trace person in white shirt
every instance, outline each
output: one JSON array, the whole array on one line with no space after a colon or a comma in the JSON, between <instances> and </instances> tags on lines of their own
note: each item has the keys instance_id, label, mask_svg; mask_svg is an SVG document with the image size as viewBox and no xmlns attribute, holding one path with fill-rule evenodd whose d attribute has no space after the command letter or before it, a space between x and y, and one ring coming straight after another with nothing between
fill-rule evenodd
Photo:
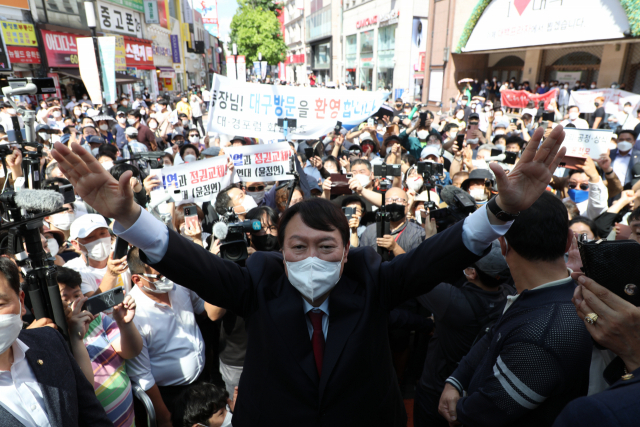
<instances>
[{"instance_id":1,"label":"person in white shirt","mask_svg":"<svg viewBox=\"0 0 640 427\"><path fill-rule=\"evenodd\" d=\"M134 322L143 340L143 348L141 354L127 362L127 370L133 382L143 388L153 402L159 426L169 425L174 402L177 396L200 377L203 372L205 360L205 348L203 339L195 318L195 314L206 314L213 321L218 320L224 314L224 310L205 302L195 292L174 283L141 261L138 248L134 248L128 253L127 260L135 286L129 294L136 300L137 310Z\"/></svg>"},{"instance_id":2,"label":"person in white shirt","mask_svg":"<svg viewBox=\"0 0 640 427\"><path fill-rule=\"evenodd\" d=\"M612 124L612 128L618 127L623 130L634 130L640 122L634 115L634 110L632 104L628 102L624 104L623 110L609 117L608 121Z\"/></svg>"},{"instance_id":3,"label":"person in white shirt","mask_svg":"<svg viewBox=\"0 0 640 427\"><path fill-rule=\"evenodd\" d=\"M581 215L592 219L596 218L608 209L608 190L597 171L594 161L588 156L582 170L572 170L568 178L566 191L569 197L577 206Z\"/></svg>"},{"instance_id":4,"label":"person in white shirt","mask_svg":"<svg viewBox=\"0 0 640 427\"><path fill-rule=\"evenodd\" d=\"M88 297L92 296L98 290L103 278L107 272L107 265L109 256L111 252L111 237L108 226L103 216L96 214L85 214L75 219L71 225L69 238L75 250L81 253L81 256L68 261L65 266L81 273L83 277L81 288L83 294Z\"/></svg>"},{"instance_id":5,"label":"person in white shirt","mask_svg":"<svg viewBox=\"0 0 640 427\"><path fill-rule=\"evenodd\" d=\"M68 111L72 111L75 105L77 105L75 96L71 96L70 100L65 106L66 110Z\"/></svg>"},{"instance_id":6,"label":"person in white shirt","mask_svg":"<svg viewBox=\"0 0 640 427\"><path fill-rule=\"evenodd\" d=\"M202 99L196 95L195 91L190 98L190 105L192 113L192 121L196 128L199 126L203 134L207 133L206 132L203 125L202 118L203 113L202 110L202 106L204 103Z\"/></svg>"},{"instance_id":7,"label":"person in white shirt","mask_svg":"<svg viewBox=\"0 0 640 427\"><path fill-rule=\"evenodd\" d=\"M578 106L570 106L568 109L569 115L569 119L565 120L560 123L565 128L568 124L572 124L578 129L590 129L588 122L586 120L579 118L580 110Z\"/></svg>"},{"instance_id":8,"label":"person in white shirt","mask_svg":"<svg viewBox=\"0 0 640 427\"><path fill-rule=\"evenodd\" d=\"M93 104L91 100L89 98L87 94L83 94L85 95L82 95L82 99L81 103L84 104L90 104L88 105L93 106Z\"/></svg>"},{"instance_id":9,"label":"person in white shirt","mask_svg":"<svg viewBox=\"0 0 640 427\"><path fill-rule=\"evenodd\" d=\"M6 132L14 129L13 124L11 117L15 117L17 115L16 111L11 104L8 103L0 104L0 123L4 128ZM22 118L23 117L17 117L21 128L23 128L24 124Z\"/></svg>"}]
</instances>

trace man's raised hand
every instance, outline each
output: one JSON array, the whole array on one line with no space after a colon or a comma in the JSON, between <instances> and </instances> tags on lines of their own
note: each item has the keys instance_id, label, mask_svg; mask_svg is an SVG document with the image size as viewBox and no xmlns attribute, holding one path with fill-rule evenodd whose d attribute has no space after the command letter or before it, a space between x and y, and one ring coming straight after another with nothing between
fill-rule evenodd
<instances>
[{"instance_id":1,"label":"man's raised hand","mask_svg":"<svg viewBox=\"0 0 640 427\"><path fill-rule=\"evenodd\" d=\"M544 132L542 128L537 129L523 153L520 160L511 173L507 176L504 171L498 164L492 163L490 166L496 177L498 188L498 197L496 201L502 210L509 213L517 213L530 207L540 196L550 182L553 173L565 154L566 148L560 148L565 136L562 126L558 125L539 148L538 148Z\"/></svg>"},{"instance_id":2,"label":"man's raised hand","mask_svg":"<svg viewBox=\"0 0 640 427\"><path fill-rule=\"evenodd\" d=\"M74 143L71 149L60 143L55 143L55 148L52 152L53 157L58 163L60 169L72 184L77 194L92 207L105 217L114 218L126 228L130 227L137 219L140 213L140 207L134 202L132 189L129 182L132 175L131 170L123 173L118 183L111 175L92 155L79 145Z\"/></svg>"}]
</instances>

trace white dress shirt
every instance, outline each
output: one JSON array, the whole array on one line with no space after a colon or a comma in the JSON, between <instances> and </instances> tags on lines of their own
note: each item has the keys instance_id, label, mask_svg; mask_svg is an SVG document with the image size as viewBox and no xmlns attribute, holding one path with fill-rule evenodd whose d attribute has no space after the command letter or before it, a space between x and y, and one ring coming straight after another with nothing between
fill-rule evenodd
<instances>
[{"instance_id":1,"label":"white dress shirt","mask_svg":"<svg viewBox=\"0 0 640 427\"><path fill-rule=\"evenodd\" d=\"M42 391L37 381L34 373L24 355L30 348L19 339L16 339L12 345L14 361L11 367L10 371L0 371L0 404L21 423L27 427L51 427L45 409L45 404Z\"/></svg>"},{"instance_id":2,"label":"white dress shirt","mask_svg":"<svg viewBox=\"0 0 640 427\"><path fill-rule=\"evenodd\" d=\"M322 322L322 328L324 337L326 342L327 337L329 322L329 301L328 297L318 308L314 307L303 298L302 298L304 310L304 313L309 333L311 339L313 335L313 326L309 317L307 313L311 311L320 311L323 313Z\"/></svg>"},{"instance_id":3,"label":"white dress shirt","mask_svg":"<svg viewBox=\"0 0 640 427\"><path fill-rule=\"evenodd\" d=\"M572 121L569 119L562 121L560 124L564 127L571 123L572 124L578 129L590 129L588 122L586 120L579 118L575 119L577 120Z\"/></svg>"},{"instance_id":4,"label":"white dress shirt","mask_svg":"<svg viewBox=\"0 0 640 427\"><path fill-rule=\"evenodd\" d=\"M204 342L199 328L196 323L194 312L200 315L204 310L204 301L196 293L177 284L174 290L168 292L171 307L154 301L136 286L129 293L136 300L136 315L133 321L143 340L143 348L140 354L133 359L127 360L127 371L131 379L145 390L149 390L155 383L159 386L188 385L195 381L203 371L205 358Z\"/></svg>"},{"instance_id":5,"label":"white dress shirt","mask_svg":"<svg viewBox=\"0 0 640 427\"><path fill-rule=\"evenodd\" d=\"M626 180L628 170L631 159L631 154L633 150L630 150L627 154L621 155L619 151L617 155L612 164L612 167L614 172L622 184L624 185L626 184L625 180Z\"/></svg>"}]
</instances>

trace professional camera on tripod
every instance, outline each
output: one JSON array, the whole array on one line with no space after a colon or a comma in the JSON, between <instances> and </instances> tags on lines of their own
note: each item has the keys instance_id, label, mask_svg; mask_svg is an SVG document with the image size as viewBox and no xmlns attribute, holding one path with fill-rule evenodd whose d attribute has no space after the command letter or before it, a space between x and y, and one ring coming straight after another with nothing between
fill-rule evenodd
<instances>
[{"instance_id":1,"label":"professional camera on tripod","mask_svg":"<svg viewBox=\"0 0 640 427\"><path fill-rule=\"evenodd\" d=\"M401 176L401 165L397 164L382 164L380 165L374 165L374 176L379 179L378 189L376 191L382 193L382 203L380 208L376 212L376 227L377 237L381 238L391 233L390 226L391 217L395 211L401 211L403 215L405 206L394 204L386 205L385 200L386 192L391 188L392 184L388 177L397 177ZM385 261L389 256L389 251L385 248L378 246L377 249L378 254L382 256Z\"/></svg>"},{"instance_id":2,"label":"professional camera on tripod","mask_svg":"<svg viewBox=\"0 0 640 427\"><path fill-rule=\"evenodd\" d=\"M246 233L261 230L261 223L259 219L239 221L238 217L230 206L221 220L213 225L213 233L215 237L221 241L220 250L220 256L225 259L236 262L245 260L248 256L247 248L248 242L246 237Z\"/></svg>"},{"instance_id":3,"label":"professional camera on tripod","mask_svg":"<svg viewBox=\"0 0 640 427\"><path fill-rule=\"evenodd\" d=\"M430 195L430 191L437 187L436 182L440 177L444 175L444 168L443 164L428 161L426 162L417 162L417 173L423 177L424 186L427 190L428 200L425 204L425 208L431 211L437 209L438 207L435 202L431 201Z\"/></svg>"}]
</instances>

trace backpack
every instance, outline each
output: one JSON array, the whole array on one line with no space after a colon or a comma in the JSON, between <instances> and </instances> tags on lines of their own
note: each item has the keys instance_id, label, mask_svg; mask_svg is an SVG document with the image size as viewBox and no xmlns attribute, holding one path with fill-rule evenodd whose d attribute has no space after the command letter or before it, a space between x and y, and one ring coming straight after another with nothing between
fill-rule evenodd
<instances>
[{"instance_id":1,"label":"backpack","mask_svg":"<svg viewBox=\"0 0 640 427\"><path fill-rule=\"evenodd\" d=\"M493 308L488 311L484 311L486 310L479 294L463 287L461 289L462 293L467 300L473 312L476 319L480 325L480 329L472 344L471 348L486 335L498 320L503 312L504 308L504 304L496 304ZM506 295L512 295L510 287L504 285L503 292Z\"/></svg>"}]
</instances>

